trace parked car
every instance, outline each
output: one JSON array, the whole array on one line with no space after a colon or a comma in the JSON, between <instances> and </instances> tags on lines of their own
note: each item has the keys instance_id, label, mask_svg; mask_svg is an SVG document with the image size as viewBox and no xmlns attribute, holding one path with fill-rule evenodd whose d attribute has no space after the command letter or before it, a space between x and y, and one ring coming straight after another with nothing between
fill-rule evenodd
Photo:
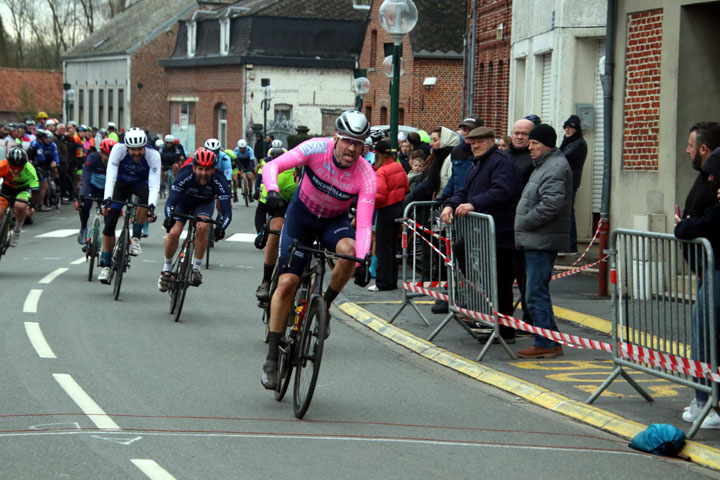
<instances>
[{"instance_id":1,"label":"parked car","mask_svg":"<svg viewBox=\"0 0 720 480\"><path fill-rule=\"evenodd\" d=\"M371 126L371 138L375 139L376 138L378 139L389 135L390 129L390 125L378 125L376 126ZM406 135L411 132L416 132L420 129L410 126L400 125L398 127L398 133L402 132Z\"/></svg>"}]
</instances>

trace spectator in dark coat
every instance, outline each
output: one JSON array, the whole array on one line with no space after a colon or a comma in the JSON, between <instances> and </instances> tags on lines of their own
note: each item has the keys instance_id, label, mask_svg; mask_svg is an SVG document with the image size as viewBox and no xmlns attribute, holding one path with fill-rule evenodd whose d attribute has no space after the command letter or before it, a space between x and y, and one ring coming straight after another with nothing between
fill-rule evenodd
<instances>
[{"instance_id":1,"label":"spectator in dark coat","mask_svg":"<svg viewBox=\"0 0 720 480\"><path fill-rule=\"evenodd\" d=\"M535 169L523 191L517 207L514 226L516 247L525 251L527 273L526 286L526 298L533 321L533 325L540 328L557 331L549 289L549 284L557 252L566 250L569 246L570 214L572 187L572 173L566 159L556 146L557 137L555 131L550 125L542 124L532 129L529 138L529 146ZM540 335L535 335L535 340L532 346L518 351L517 355L522 358L552 358L563 353L562 348L558 343Z\"/></svg>"},{"instance_id":2,"label":"spectator in dark coat","mask_svg":"<svg viewBox=\"0 0 720 480\"><path fill-rule=\"evenodd\" d=\"M497 308L500 313L513 315L513 294L512 289L514 278L512 267L512 258L520 254L515 247L513 226L516 206L519 200L522 189L520 176L517 167L507 153L499 150L495 144L495 135L493 130L487 127L479 127L466 135L466 141L470 143L473 153L472 166L468 172L462 189L444 203L441 218L444 223L450 223L454 216L462 216L472 212L476 212L491 215L495 223L496 237L496 246L498 303ZM509 343L514 343L515 339L514 329L501 325L500 334ZM490 335L479 336L480 341L487 341ZM462 252L464 245L456 245L456 251Z\"/></svg>"},{"instance_id":3,"label":"spectator in dark coat","mask_svg":"<svg viewBox=\"0 0 720 480\"><path fill-rule=\"evenodd\" d=\"M720 251L720 205L716 197L714 204L706 208L702 216L688 217L682 220L676 216L675 237L687 240L702 237L706 238L710 241L715 260L713 276L713 285L709 285L708 274L701 275L701 282L696 297L697 301L692 310L692 359L701 362L711 364L713 360L711 356L710 322L714 322L716 331L720 324ZM702 172L706 174L715 191L720 185L720 148L717 148L706 160L702 167ZM685 409L682 415L683 420L690 423L695 422L708 400L709 396L707 392L700 390L695 390L695 397L689 407ZM702 422L701 428L720 428L720 416L712 409ZM707 299L710 295L714 297L714 312L710 312ZM704 379L696 379L701 383L706 384Z\"/></svg>"},{"instance_id":4,"label":"spectator in dark coat","mask_svg":"<svg viewBox=\"0 0 720 480\"><path fill-rule=\"evenodd\" d=\"M576 194L581 182L583 168L588 152L587 144L582 134L580 119L577 115L571 115L563 125L565 136L559 148L565 156L570 166L573 177L573 189L571 207L571 218L570 241L569 253L578 253L577 244L577 236L575 214L574 207Z\"/></svg>"},{"instance_id":5,"label":"spectator in dark coat","mask_svg":"<svg viewBox=\"0 0 720 480\"><path fill-rule=\"evenodd\" d=\"M397 288L398 270L398 265L395 254L399 246L401 225L394 220L403 216L403 201L408 191L408 178L401 164L395 160L391 154L390 144L386 140L382 140L375 145L375 161L377 180L377 189L375 203L375 207L377 215L376 224L375 251L378 261L376 272L376 284L367 288L371 291L393 290Z\"/></svg>"}]
</instances>

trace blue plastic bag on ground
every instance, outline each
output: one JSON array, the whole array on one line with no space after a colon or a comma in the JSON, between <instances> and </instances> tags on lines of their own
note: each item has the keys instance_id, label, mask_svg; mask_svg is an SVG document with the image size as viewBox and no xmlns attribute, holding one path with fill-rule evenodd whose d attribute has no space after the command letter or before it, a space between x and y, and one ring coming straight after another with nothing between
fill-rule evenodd
<instances>
[{"instance_id":1,"label":"blue plastic bag on ground","mask_svg":"<svg viewBox=\"0 0 720 480\"><path fill-rule=\"evenodd\" d=\"M675 457L682 450L685 444L686 437L684 432L675 426L667 424L652 424L646 429L635 436L629 444L631 448L656 455Z\"/></svg>"}]
</instances>

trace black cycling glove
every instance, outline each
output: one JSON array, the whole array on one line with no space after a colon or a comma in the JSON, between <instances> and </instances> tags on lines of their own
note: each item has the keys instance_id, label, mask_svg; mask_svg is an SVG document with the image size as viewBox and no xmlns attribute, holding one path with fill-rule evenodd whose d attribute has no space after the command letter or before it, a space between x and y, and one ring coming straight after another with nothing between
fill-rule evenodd
<instances>
[{"instance_id":1,"label":"black cycling glove","mask_svg":"<svg viewBox=\"0 0 720 480\"><path fill-rule=\"evenodd\" d=\"M174 218L172 216L168 216L167 218L166 216L163 222L163 226L168 233L169 233L173 226L175 222Z\"/></svg>"},{"instance_id":2,"label":"black cycling glove","mask_svg":"<svg viewBox=\"0 0 720 480\"><path fill-rule=\"evenodd\" d=\"M285 204L284 200L282 198L278 192L274 191L267 191L266 204L271 214L281 211Z\"/></svg>"},{"instance_id":3,"label":"black cycling glove","mask_svg":"<svg viewBox=\"0 0 720 480\"><path fill-rule=\"evenodd\" d=\"M214 237L215 242L219 242L221 240L225 237L225 229L224 229L220 227L216 227Z\"/></svg>"}]
</instances>

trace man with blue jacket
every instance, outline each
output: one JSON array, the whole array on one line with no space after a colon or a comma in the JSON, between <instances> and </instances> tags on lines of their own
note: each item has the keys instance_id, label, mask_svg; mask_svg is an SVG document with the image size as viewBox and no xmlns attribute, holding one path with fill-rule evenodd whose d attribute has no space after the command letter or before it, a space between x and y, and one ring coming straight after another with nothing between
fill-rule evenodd
<instances>
[{"instance_id":1,"label":"man with blue jacket","mask_svg":"<svg viewBox=\"0 0 720 480\"><path fill-rule=\"evenodd\" d=\"M480 127L471 131L466 137L466 142L470 144L473 154L472 165L468 171L462 188L444 203L440 219L448 225L455 216L462 216L474 211L492 216L495 223L498 303L497 310L502 314L513 315L513 281L512 258L521 254L515 248L513 225L516 207L522 190L520 174L514 162L506 152L499 150L496 144L494 131L487 127ZM500 325L500 334L507 343L515 343L514 329ZM484 343L490 338L490 334L481 334L477 338ZM456 249L460 255L462 251L461 245L456 245ZM463 259L459 262L462 270Z\"/></svg>"}]
</instances>

